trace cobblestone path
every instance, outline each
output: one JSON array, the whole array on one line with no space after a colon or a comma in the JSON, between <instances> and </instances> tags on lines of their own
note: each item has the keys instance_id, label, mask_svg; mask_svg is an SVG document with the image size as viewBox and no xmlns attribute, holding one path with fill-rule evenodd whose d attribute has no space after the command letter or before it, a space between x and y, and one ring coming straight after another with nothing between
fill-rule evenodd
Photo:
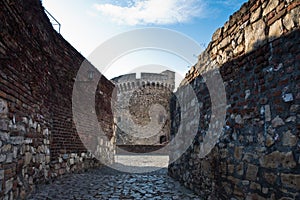
<instances>
[{"instance_id":1,"label":"cobblestone path","mask_svg":"<svg viewBox=\"0 0 300 200\"><path fill-rule=\"evenodd\" d=\"M200 198L192 192L181 186L178 182L167 176L167 169L165 168L153 172L141 174L127 173L122 172L106 167L99 169L92 169L83 173L67 175L54 181L53 183L39 186L34 194L33 193L29 199L34 200L46 200L44 199L67 200L71 199L74 200L89 200L100 199L107 200L130 199L165 200L178 199L183 200L187 199L200 200Z\"/></svg>"}]
</instances>

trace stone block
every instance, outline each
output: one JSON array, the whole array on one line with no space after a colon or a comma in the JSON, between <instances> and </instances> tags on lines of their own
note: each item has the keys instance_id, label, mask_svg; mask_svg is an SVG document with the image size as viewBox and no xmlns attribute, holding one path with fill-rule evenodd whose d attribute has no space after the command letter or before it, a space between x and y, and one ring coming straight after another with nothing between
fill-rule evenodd
<instances>
[{"instance_id":1,"label":"stone block","mask_svg":"<svg viewBox=\"0 0 300 200\"><path fill-rule=\"evenodd\" d=\"M244 122L241 116L242 115L237 115L235 118L235 122L238 124L243 124Z\"/></svg>"},{"instance_id":2,"label":"stone block","mask_svg":"<svg viewBox=\"0 0 300 200\"><path fill-rule=\"evenodd\" d=\"M23 188L20 192L20 199L26 199L27 194L25 190Z\"/></svg>"},{"instance_id":3,"label":"stone block","mask_svg":"<svg viewBox=\"0 0 300 200\"><path fill-rule=\"evenodd\" d=\"M215 41L219 39L222 35L222 29L220 28L218 29L214 32L214 33L212 37L212 41Z\"/></svg>"},{"instance_id":4,"label":"stone block","mask_svg":"<svg viewBox=\"0 0 300 200\"><path fill-rule=\"evenodd\" d=\"M10 144L5 144L7 145L3 145L2 149L1 147L1 152L6 152L4 153L11 151L12 149L12 145Z\"/></svg>"},{"instance_id":5,"label":"stone block","mask_svg":"<svg viewBox=\"0 0 300 200\"><path fill-rule=\"evenodd\" d=\"M291 16L295 25L295 27L299 26L300 24L300 18L299 20L300 16L300 6L297 7L293 9L292 9L290 13L291 13Z\"/></svg>"},{"instance_id":6,"label":"stone block","mask_svg":"<svg viewBox=\"0 0 300 200\"><path fill-rule=\"evenodd\" d=\"M264 179L270 184L274 184L276 180L277 177L278 176L272 173L264 173Z\"/></svg>"},{"instance_id":7,"label":"stone block","mask_svg":"<svg viewBox=\"0 0 300 200\"><path fill-rule=\"evenodd\" d=\"M259 169L258 166L250 164L248 164L246 174L246 179L248 180L255 181L257 177L258 169Z\"/></svg>"},{"instance_id":8,"label":"stone block","mask_svg":"<svg viewBox=\"0 0 300 200\"><path fill-rule=\"evenodd\" d=\"M13 186L13 178L10 179L5 182L5 194L7 194L12 190Z\"/></svg>"},{"instance_id":9,"label":"stone block","mask_svg":"<svg viewBox=\"0 0 300 200\"><path fill-rule=\"evenodd\" d=\"M39 154L39 163L44 163L46 159L46 158L45 154Z\"/></svg>"},{"instance_id":10,"label":"stone block","mask_svg":"<svg viewBox=\"0 0 300 200\"><path fill-rule=\"evenodd\" d=\"M10 137L10 143L15 145L19 145L24 143L24 137L22 136L17 136L13 137Z\"/></svg>"},{"instance_id":11,"label":"stone block","mask_svg":"<svg viewBox=\"0 0 300 200\"><path fill-rule=\"evenodd\" d=\"M243 180L242 183L242 185L246 186L250 184L250 181L246 180Z\"/></svg>"},{"instance_id":12,"label":"stone block","mask_svg":"<svg viewBox=\"0 0 300 200\"><path fill-rule=\"evenodd\" d=\"M236 173L240 176L242 176L244 173L244 164L243 163L239 163L241 164L237 165L236 169Z\"/></svg>"},{"instance_id":13,"label":"stone block","mask_svg":"<svg viewBox=\"0 0 300 200\"><path fill-rule=\"evenodd\" d=\"M250 187L250 189L255 190L259 190L260 192L261 188L261 185L257 183L253 182L251 182Z\"/></svg>"},{"instance_id":14,"label":"stone block","mask_svg":"<svg viewBox=\"0 0 300 200\"><path fill-rule=\"evenodd\" d=\"M300 175L298 174L281 174L281 181L283 185L283 186L295 189L299 191L300 191Z\"/></svg>"},{"instance_id":15,"label":"stone block","mask_svg":"<svg viewBox=\"0 0 300 200\"><path fill-rule=\"evenodd\" d=\"M291 104L290 111L291 113L295 113L299 112L299 110L300 106L296 104L292 105Z\"/></svg>"},{"instance_id":16,"label":"stone block","mask_svg":"<svg viewBox=\"0 0 300 200\"><path fill-rule=\"evenodd\" d=\"M271 153L263 156L262 157L259 161L262 167L267 168L278 168L280 165L285 168L294 168L296 165L296 161L295 163L294 157L292 152L283 152L275 151Z\"/></svg>"},{"instance_id":17,"label":"stone block","mask_svg":"<svg viewBox=\"0 0 300 200\"><path fill-rule=\"evenodd\" d=\"M8 113L8 107L7 102L3 99L0 98L0 118L6 118Z\"/></svg>"},{"instance_id":18,"label":"stone block","mask_svg":"<svg viewBox=\"0 0 300 200\"><path fill-rule=\"evenodd\" d=\"M13 149L13 159L16 159L18 154L18 147L14 146Z\"/></svg>"},{"instance_id":19,"label":"stone block","mask_svg":"<svg viewBox=\"0 0 300 200\"><path fill-rule=\"evenodd\" d=\"M285 121L287 123L292 122L296 122L296 118L297 120L296 116L292 116L288 117Z\"/></svg>"},{"instance_id":20,"label":"stone block","mask_svg":"<svg viewBox=\"0 0 300 200\"><path fill-rule=\"evenodd\" d=\"M72 158L69 160L69 164L72 165L74 164L74 158Z\"/></svg>"},{"instance_id":21,"label":"stone block","mask_svg":"<svg viewBox=\"0 0 300 200\"><path fill-rule=\"evenodd\" d=\"M232 176L228 176L227 179L227 180L231 181L234 185L240 184L238 183L242 180L236 178Z\"/></svg>"},{"instance_id":22,"label":"stone block","mask_svg":"<svg viewBox=\"0 0 300 200\"><path fill-rule=\"evenodd\" d=\"M31 161L32 157L32 154L30 152L26 152L25 154L24 165L28 165Z\"/></svg>"},{"instance_id":23,"label":"stone block","mask_svg":"<svg viewBox=\"0 0 300 200\"><path fill-rule=\"evenodd\" d=\"M269 190L267 189L269 188L262 188L262 192L263 194L267 194Z\"/></svg>"},{"instance_id":24,"label":"stone block","mask_svg":"<svg viewBox=\"0 0 300 200\"><path fill-rule=\"evenodd\" d=\"M244 197L244 193L242 189L236 185L235 185L233 194L240 197Z\"/></svg>"},{"instance_id":25,"label":"stone block","mask_svg":"<svg viewBox=\"0 0 300 200\"><path fill-rule=\"evenodd\" d=\"M31 175L28 180L28 183L31 185L33 185L33 177Z\"/></svg>"},{"instance_id":26,"label":"stone block","mask_svg":"<svg viewBox=\"0 0 300 200\"><path fill-rule=\"evenodd\" d=\"M294 22L290 13L287 13L285 17L283 19L283 24L286 29L290 31L295 26Z\"/></svg>"},{"instance_id":27,"label":"stone block","mask_svg":"<svg viewBox=\"0 0 300 200\"><path fill-rule=\"evenodd\" d=\"M226 182L222 182L222 185L224 189L227 194L231 194L232 193L231 184L230 184Z\"/></svg>"},{"instance_id":28,"label":"stone block","mask_svg":"<svg viewBox=\"0 0 300 200\"><path fill-rule=\"evenodd\" d=\"M4 178L4 170L0 170L0 180L3 180Z\"/></svg>"},{"instance_id":29,"label":"stone block","mask_svg":"<svg viewBox=\"0 0 300 200\"><path fill-rule=\"evenodd\" d=\"M6 156L6 161L5 162L7 163L11 163L13 160L13 153L8 153Z\"/></svg>"},{"instance_id":30,"label":"stone block","mask_svg":"<svg viewBox=\"0 0 300 200\"><path fill-rule=\"evenodd\" d=\"M297 164L296 164L293 154L293 152L288 152L282 155L282 157L283 163L282 161L282 166L285 168L292 168L296 167Z\"/></svg>"},{"instance_id":31,"label":"stone block","mask_svg":"<svg viewBox=\"0 0 300 200\"><path fill-rule=\"evenodd\" d=\"M269 2L263 10L263 14L262 15L264 16L271 12L272 11L278 6L279 2L279 0L271 0L273 1L269 1Z\"/></svg>"},{"instance_id":32,"label":"stone block","mask_svg":"<svg viewBox=\"0 0 300 200\"><path fill-rule=\"evenodd\" d=\"M61 168L60 164L55 164L54 167L55 170L57 170Z\"/></svg>"},{"instance_id":33,"label":"stone block","mask_svg":"<svg viewBox=\"0 0 300 200\"><path fill-rule=\"evenodd\" d=\"M0 163L4 162L6 159L6 154L1 154L0 157Z\"/></svg>"},{"instance_id":34,"label":"stone block","mask_svg":"<svg viewBox=\"0 0 300 200\"><path fill-rule=\"evenodd\" d=\"M43 130L43 135L48 136L49 135L49 131L47 127L46 129Z\"/></svg>"},{"instance_id":35,"label":"stone block","mask_svg":"<svg viewBox=\"0 0 300 200\"><path fill-rule=\"evenodd\" d=\"M235 173L234 172L234 165L228 165L228 172L231 174Z\"/></svg>"},{"instance_id":36,"label":"stone block","mask_svg":"<svg viewBox=\"0 0 300 200\"><path fill-rule=\"evenodd\" d=\"M297 136L293 135L290 130L288 131L283 134L282 141L283 146L287 146L292 147L296 145L298 141L298 140Z\"/></svg>"},{"instance_id":37,"label":"stone block","mask_svg":"<svg viewBox=\"0 0 300 200\"><path fill-rule=\"evenodd\" d=\"M37 126L37 132L40 133L41 133L41 125L39 123Z\"/></svg>"},{"instance_id":38,"label":"stone block","mask_svg":"<svg viewBox=\"0 0 300 200\"><path fill-rule=\"evenodd\" d=\"M271 138L273 137L268 134L266 137L266 146L268 147L272 146L275 142L273 138Z\"/></svg>"},{"instance_id":39,"label":"stone block","mask_svg":"<svg viewBox=\"0 0 300 200\"><path fill-rule=\"evenodd\" d=\"M4 131L8 131L8 126L9 122L5 119L0 119L0 130Z\"/></svg>"},{"instance_id":40,"label":"stone block","mask_svg":"<svg viewBox=\"0 0 300 200\"><path fill-rule=\"evenodd\" d=\"M245 29L245 51L246 53L251 51L267 42L265 41L266 37L265 30L266 26L265 22L261 19L251 25L247 26Z\"/></svg>"},{"instance_id":41,"label":"stone block","mask_svg":"<svg viewBox=\"0 0 300 200\"><path fill-rule=\"evenodd\" d=\"M254 11L256 12L251 13L250 22L252 23L256 21L260 18L262 11L261 7L259 7L259 8Z\"/></svg>"},{"instance_id":42,"label":"stone block","mask_svg":"<svg viewBox=\"0 0 300 200\"><path fill-rule=\"evenodd\" d=\"M244 52L245 46L243 45L239 45L235 48L234 48L233 52L235 56L236 56Z\"/></svg>"},{"instance_id":43,"label":"stone block","mask_svg":"<svg viewBox=\"0 0 300 200\"><path fill-rule=\"evenodd\" d=\"M275 39L279 38L283 33L283 28L282 23L280 18L279 20L278 20L271 25L269 31L269 40L272 41Z\"/></svg>"},{"instance_id":44,"label":"stone block","mask_svg":"<svg viewBox=\"0 0 300 200\"><path fill-rule=\"evenodd\" d=\"M241 160L243 153L243 147L235 147L234 154L235 159L240 160Z\"/></svg>"},{"instance_id":45,"label":"stone block","mask_svg":"<svg viewBox=\"0 0 300 200\"><path fill-rule=\"evenodd\" d=\"M265 121L269 122L270 120L271 122L271 114L270 105L265 105Z\"/></svg>"},{"instance_id":46,"label":"stone block","mask_svg":"<svg viewBox=\"0 0 300 200\"><path fill-rule=\"evenodd\" d=\"M231 41L230 37L225 37L220 43L218 46L218 49L222 49L227 46L231 43Z\"/></svg>"},{"instance_id":47,"label":"stone block","mask_svg":"<svg viewBox=\"0 0 300 200\"><path fill-rule=\"evenodd\" d=\"M17 129L20 133L25 134L26 133L26 129L24 124L17 124Z\"/></svg>"},{"instance_id":48,"label":"stone block","mask_svg":"<svg viewBox=\"0 0 300 200\"><path fill-rule=\"evenodd\" d=\"M285 124L283 120L277 115L272 121L272 127L277 128L275 127L283 126Z\"/></svg>"},{"instance_id":49,"label":"stone block","mask_svg":"<svg viewBox=\"0 0 300 200\"><path fill-rule=\"evenodd\" d=\"M27 144L31 144L33 142L32 139L27 139L23 141L25 142L23 143Z\"/></svg>"}]
</instances>

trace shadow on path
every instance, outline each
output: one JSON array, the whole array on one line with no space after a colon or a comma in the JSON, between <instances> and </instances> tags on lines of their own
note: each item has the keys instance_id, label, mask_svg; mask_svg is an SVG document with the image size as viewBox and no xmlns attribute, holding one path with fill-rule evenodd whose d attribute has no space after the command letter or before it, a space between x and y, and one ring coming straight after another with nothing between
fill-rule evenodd
<instances>
[{"instance_id":1,"label":"shadow on path","mask_svg":"<svg viewBox=\"0 0 300 200\"><path fill-rule=\"evenodd\" d=\"M118 167L128 169L125 171L132 171L133 173L119 171L106 166L101 168L88 170L88 171L76 174L69 174L57 179L50 184L40 185L30 197L31 200L58 199L63 199L67 200L71 199L90 200L103 199L103 200L132 199L166 200L179 199L195 199L193 200L202 199L191 191L183 187L176 181L167 175L167 168L158 168L159 170L146 173L137 173L135 172L143 171L145 167L131 166L122 165L117 163ZM153 166L152 170L156 168Z\"/></svg>"}]
</instances>

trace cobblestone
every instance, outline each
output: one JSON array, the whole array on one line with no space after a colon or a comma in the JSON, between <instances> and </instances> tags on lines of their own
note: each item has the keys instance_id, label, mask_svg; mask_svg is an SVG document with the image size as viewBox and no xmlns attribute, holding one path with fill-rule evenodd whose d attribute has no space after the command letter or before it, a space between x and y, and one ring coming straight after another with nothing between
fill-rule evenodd
<instances>
[{"instance_id":1,"label":"cobblestone","mask_svg":"<svg viewBox=\"0 0 300 200\"><path fill-rule=\"evenodd\" d=\"M132 199L167 200L178 199L187 200L191 199L196 200L201 198L191 191L183 187L176 181L168 176L166 167L149 173L141 173L143 174L121 172L108 167L104 167L102 168L89 170L89 171L77 174L67 175L57 179L51 183L39 186L33 194L28 198L32 200L44 200L46 199L50 200L54 199L75 200L88 200L101 199L105 200ZM133 171L137 169L142 167L135 167L131 170Z\"/></svg>"}]
</instances>

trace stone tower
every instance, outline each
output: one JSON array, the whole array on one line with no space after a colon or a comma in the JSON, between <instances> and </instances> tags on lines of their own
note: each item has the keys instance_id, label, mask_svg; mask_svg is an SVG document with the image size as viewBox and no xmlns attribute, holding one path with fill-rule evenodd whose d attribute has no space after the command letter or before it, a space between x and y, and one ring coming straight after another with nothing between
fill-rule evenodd
<instances>
[{"instance_id":1,"label":"stone tower","mask_svg":"<svg viewBox=\"0 0 300 200\"><path fill-rule=\"evenodd\" d=\"M140 78L137 78L137 74L133 73L120 76L112 79L116 86L117 92L117 100L114 107L115 122L117 127L117 145L164 145L169 141L170 123L170 113L169 104L172 93L175 87L175 72L167 70L160 73L141 73Z\"/></svg>"}]
</instances>

